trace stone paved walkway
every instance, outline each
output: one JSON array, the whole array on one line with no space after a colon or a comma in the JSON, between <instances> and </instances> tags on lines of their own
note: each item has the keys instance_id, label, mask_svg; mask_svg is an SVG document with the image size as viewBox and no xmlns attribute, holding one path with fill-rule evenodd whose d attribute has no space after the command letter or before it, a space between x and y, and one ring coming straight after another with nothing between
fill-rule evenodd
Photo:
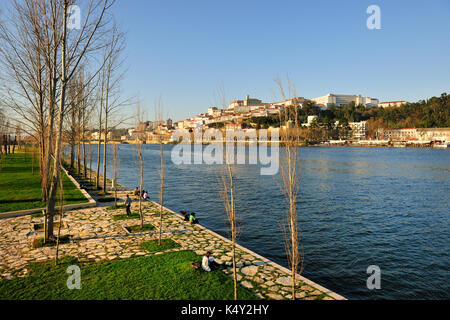
<instances>
[{"instance_id":1,"label":"stone paved walkway","mask_svg":"<svg viewBox=\"0 0 450 320\"><path fill-rule=\"evenodd\" d=\"M159 229L149 233L129 235L123 227L139 224L139 220L130 220L114 221L111 216L124 213L125 209L108 211L105 206L67 212L64 218L66 227L61 230L61 235L68 234L73 236L70 243L60 245L60 256L70 256L77 257L80 262L98 262L106 260L125 259L137 256L145 256L162 253L149 253L140 246L142 242L157 238ZM38 233L33 229L34 224L43 222L43 218L35 218L28 216L0 220L0 278L25 277L28 272L27 265L32 262L37 262L53 259L55 255L55 247L34 249L30 245L36 237L42 237L42 233ZM291 280L288 270L240 246L237 251L239 272L238 279L241 285L253 291L259 297L265 299L291 299ZM190 250L201 256L210 250L217 261L231 265L231 244L228 240L201 226L191 225L183 221L180 215L167 211L164 217L164 237L173 239L180 244L182 248L172 249L167 251ZM325 299L323 300L342 299L344 298L302 277L298 284L297 297L307 300ZM155 203L146 202L144 207L145 223L150 223L157 227L159 226L159 217L154 214L157 212ZM223 271L231 277L233 269L229 268ZM132 210L136 213L138 204L134 201Z\"/></svg>"}]
</instances>

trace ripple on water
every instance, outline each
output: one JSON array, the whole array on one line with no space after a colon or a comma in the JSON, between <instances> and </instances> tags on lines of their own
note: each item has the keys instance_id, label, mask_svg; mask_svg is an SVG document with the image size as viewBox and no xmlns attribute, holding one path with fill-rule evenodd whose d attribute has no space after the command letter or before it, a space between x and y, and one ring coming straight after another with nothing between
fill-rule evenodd
<instances>
[{"instance_id":1,"label":"ripple on water","mask_svg":"<svg viewBox=\"0 0 450 320\"><path fill-rule=\"evenodd\" d=\"M301 148L300 153L301 161L301 183L298 205L299 218L305 255L305 276L318 283L349 298L360 299L449 299L450 259L449 249L450 229L449 199L450 181L450 156L447 150L413 149L354 148ZM239 243L258 253L287 267L282 231L280 223L285 214L285 203L278 184L280 177L260 177L258 166L239 166L236 180L238 201L237 206L242 222L242 228ZM182 209L197 212L202 224L223 235L227 234L226 214L219 193L218 179L219 167L195 165L174 166L170 161L171 146L165 146L166 182L165 204L176 212ZM159 189L159 146L145 146L145 187L156 200ZM132 155L132 146L123 145L120 150L120 183L131 189L138 184L138 177ZM371 291L366 288L367 267L373 264L380 266L382 273L382 289Z\"/></svg>"}]
</instances>

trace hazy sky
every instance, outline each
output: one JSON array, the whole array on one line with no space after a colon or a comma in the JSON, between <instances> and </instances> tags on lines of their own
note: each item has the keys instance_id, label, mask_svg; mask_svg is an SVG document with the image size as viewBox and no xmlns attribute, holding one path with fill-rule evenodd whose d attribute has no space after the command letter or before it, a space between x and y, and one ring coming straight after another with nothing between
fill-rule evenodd
<instances>
[{"instance_id":1,"label":"hazy sky","mask_svg":"<svg viewBox=\"0 0 450 320\"><path fill-rule=\"evenodd\" d=\"M166 114L177 121L206 111L209 106L217 104L215 93L222 84L228 101L244 98L246 94L269 103L280 98L273 80L276 76L284 77L288 73L295 85L299 96L313 98L331 93L356 94L378 98L383 101L396 100L416 101L450 91L450 0L419 1L415 0L310 0L306 1L262 0L178 0L117 0L114 10L115 15L128 36L126 55L129 69L123 88L127 94L139 94L144 107L148 109L150 118L155 101L161 94ZM366 27L367 7L373 3L381 7L381 30L370 30Z\"/></svg>"}]
</instances>

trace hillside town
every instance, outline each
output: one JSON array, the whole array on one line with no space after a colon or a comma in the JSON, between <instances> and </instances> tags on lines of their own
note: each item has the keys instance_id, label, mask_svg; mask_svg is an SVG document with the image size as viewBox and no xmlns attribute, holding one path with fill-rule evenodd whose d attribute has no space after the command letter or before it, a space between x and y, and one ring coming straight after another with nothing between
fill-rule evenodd
<instances>
[{"instance_id":1,"label":"hillside town","mask_svg":"<svg viewBox=\"0 0 450 320\"><path fill-rule=\"evenodd\" d=\"M302 110L317 110L324 111L332 109L342 109L346 107L361 108L367 110L373 108L399 108L408 104L408 101L392 101L380 102L375 98L355 95L327 94L329 95L311 99L300 97L282 101L268 103L256 98L252 98L248 95L242 100L234 100L225 108L209 107L207 112L199 114L187 119L175 122L171 118L164 121L147 121L140 123L137 128L109 130L107 138L110 142L133 143L137 137L144 137L145 142L149 144L162 142L167 143L176 143L172 137L173 132L178 129L185 129L193 132L197 129L206 130L212 128L223 130L254 130L265 129L272 130L277 128L286 129L293 128L293 121L280 123L280 116L287 107L296 106ZM394 146L398 147L409 146L423 147L432 146L440 148L446 148L450 142L450 128L397 128L393 129L381 128L370 130L368 121L361 121L324 123L317 115L306 115L300 125L311 145L318 144L323 145ZM104 140L104 132L100 137L98 132L91 132L90 139L94 141ZM317 134L322 131L333 132L335 134ZM272 124L265 119L273 119Z\"/></svg>"}]
</instances>

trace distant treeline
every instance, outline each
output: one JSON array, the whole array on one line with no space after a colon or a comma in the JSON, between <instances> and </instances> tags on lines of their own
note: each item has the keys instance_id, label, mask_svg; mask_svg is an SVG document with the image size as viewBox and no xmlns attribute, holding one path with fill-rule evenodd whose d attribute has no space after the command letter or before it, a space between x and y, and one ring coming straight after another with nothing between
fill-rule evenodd
<instances>
[{"instance_id":1,"label":"distant treeline","mask_svg":"<svg viewBox=\"0 0 450 320\"><path fill-rule=\"evenodd\" d=\"M308 116L317 115L317 124L332 128L337 120L341 125L345 125L350 122L369 121L369 128L373 129L378 128L423 128L450 127L450 96L444 93L439 97L434 97L414 103L409 103L399 107L375 108L366 107L352 103L347 106L340 107L332 106L325 110L315 106L313 102L309 101L305 102L302 109L298 111L298 123L306 123ZM270 126L276 127L280 126L280 115L273 115L266 117L253 117L249 119L249 122L256 124L258 128L266 128ZM295 112L289 112L293 121L292 116Z\"/></svg>"}]
</instances>

